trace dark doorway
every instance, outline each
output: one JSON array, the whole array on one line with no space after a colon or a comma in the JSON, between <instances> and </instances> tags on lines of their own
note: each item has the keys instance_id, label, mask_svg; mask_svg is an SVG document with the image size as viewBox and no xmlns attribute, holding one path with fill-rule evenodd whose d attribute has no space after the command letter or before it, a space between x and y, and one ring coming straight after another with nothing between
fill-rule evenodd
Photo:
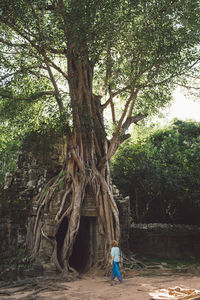
<instances>
[{"instance_id":1,"label":"dark doorway","mask_svg":"<svg viewBox=\"0 0 200 300\"><path fill-rule=\"evenodd\" d=\"M63 223L61 223L56 235L57 247L57 257L59 262L61 266L62 268L63 266L61 262L61 252L64 241L65 236L67 231L68 225L68 221L67 217L64 217L63 221L61 222Z\"/></svg>"},{"instance_id":2,"label":"dark doorway","mask_svg":"<svg viewBox=\"0 0 200 300\"><path fill-rule=\"evenodd\" d=\"M78 271L81 272L88 271L86 270L90 267L92 256L91 258L93 246L94 241L92 240L94 235L91 233L94 232L94 224L95 218L82 216L80 220L80 225L76 240L74 244L72 254L69 261L69 264Z\"/></svg>"}]
</instances>

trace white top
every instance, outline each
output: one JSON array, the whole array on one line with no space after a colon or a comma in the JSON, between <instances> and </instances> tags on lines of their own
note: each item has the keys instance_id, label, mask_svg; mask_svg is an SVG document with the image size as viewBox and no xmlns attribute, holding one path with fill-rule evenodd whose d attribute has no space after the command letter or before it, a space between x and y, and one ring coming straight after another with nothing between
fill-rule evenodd
<instances>
[{"instance_id":1,"label":"white top","mask_svg":"<svg viewBox=\"0 0 200 300\"><path fill-rule=\"evenodd\" d=\"M120 251L119 247L112 247L111 250L111 256L114 257L114 261L116 262L120 262Z\"/></svg>"}]
</instances>

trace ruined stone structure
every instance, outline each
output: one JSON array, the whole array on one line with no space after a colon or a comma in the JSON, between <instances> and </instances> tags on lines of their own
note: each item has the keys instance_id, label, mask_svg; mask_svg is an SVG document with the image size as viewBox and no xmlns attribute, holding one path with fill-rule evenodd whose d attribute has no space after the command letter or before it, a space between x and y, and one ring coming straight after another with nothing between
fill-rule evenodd
<instances>
[{"instance_id":1,"label":"ruined stone structure","mask_svg":"<svg viewBox=\"0 0 200 300\"><path fill-rule=\"evenodd\" d=\"M7 203L10 203L3 213L12 221L19 224L21 220L23 224L29 213L29 208L31 207L33 198L41 191L43 186L49 179L57 174L62 167L66 153L66 146L64 137L58 137L53 131L50 134L45 136L33 133L23 142L18 160L18 168L15 174L6 173L5 180L3 189L0 193L0 197L5 199ZM17 210L17 215L12 216L12 209Z\"/></svg>"},{"instance_id":2,"label":"ruined stone structure","mask_svg":"<svg viewBox=\"0 0 200 300\"><path fill-rule=\"evenodd\" d=\"M58 174L62 167L65 159L66 151L65 139L61 136L59 140L53 131L50 135L40 136L34 134L25 140L22 146L22 150L19 156L18 169L14 175L8 173L5 179L4 190L4 195L10 202L12 207L12 201L17 198L19 202L25 203L27 209L21 214L19 209L20 218L17 220L10 215L4 223L4 228L10 228L14 227L18 228L17 234L23 231L23 239L21 234L20 244L18 239L13 237L13 241L11 244L8 240L12 239L12 234L10 235L6 229L7 234L2 235L4 241L2 245L13 250L11 245L19 246L24 243L25 232L27 232L26 239L26 244L30 250L33 247L32 240L33 225L36 217L36 212L38 208L38 200L37 196L49 179ZM101 236L97 235L98 230L97 213L95 196L88 194L81 210L80 230L79 230L70 260L70 265L79 271L84 271L91 267L96 258L101 261L103 250L101 247ZM59 227L56 226L55 216L58 211L62 189L57 191L55 199L51 202L48 214L44 214L44 217L40 225L42 233L42 246L38 257L38 261L35 262L35 268L46 273L56 271L56 267L49 260L53 250L53 242L57 242L57 256L59 261L61 255L60 251L68 224L68 218L64 217ZM123 199L118 190L113 186L113 190L120 214L121 232L121 247L128 247L129 223L129 215L130 207L129 198ZM4 250L0 248L0 253ZM81 258L79 254L81 248Z\"/></svg>"},{"instance_id":3,"label":"ruined stone structure","mask_svg":"<svg viewBox=\"0 0 200 300\"><path fill-rule=\"evenodd\" d=\"M184 225L160 224L132 224L130 230L130 249L135 253L142 255L147 255L152 257L167 258L169 259L174 258L195 258L200 257L200 227L196 226Z\"/></svg>"},{"instance_id":4,"label":"ruined stone structure","mask_svg":"<svg viewBox=\"0 0 200 300\"><path fill-rule=\"evenodd\" d=\"M57 174L61 169L65 160L66 150L65 140L61 135L59 139L53 132L49 135L43 136L33 134L25 140L22 146L22 150L19 156L18 169L15 174L7 174L3 190L1 196L8 200L9 208L3 212L3 217L0 221L0 261L9 255L15 253L17 248L23 248L26 244L31 250L32 244L31 236L37 209L37 195L48 180ZM163 224L133 224L130 227L130 206L129 197L123 198L115 187L113 187L114 196L119 210L121 233L120 243L122 250L129 249L135 253L140 254L169 258L190 257L200 257L200 228L191 226L187 226ZM80 229L74 245L72 254L70 258L70 265L80 272L86 270L92 266L96 256L101 261L103 251L101 249L101 238L98 233L97 210L94 196L89 193L83 204L81 211ZM61 254L60 251L68 224L68 219L64 217L59 227L55 227L55 216L60 195L59 190L56 197L51 205L50 214L44 214L43 224L41 224L41 229L43 233L42 240L42 246L39 256L39 261L35 263L35 274L47 273L56 271L56 267L49 261L49 257L52 253L52 239L56 240L57 246L57 253L58 261ZM78 254L81 248L81 256Z\"/></svg>"},{"instance_id":5,"label":"ruined stone structure","mask_svg":"<svg viewBox=\"0 0 200 300\"><path fill-rule=\"evenodd\" d=\"M3 258L6 258L9 254L10 253L14 253L16 249L17 248L23 246L24 246L26 235L26 229L19 224L17 224L13 223L10 219L6 218L1 218L0 221L0 263Z\"/></svg>"}]
</instances>

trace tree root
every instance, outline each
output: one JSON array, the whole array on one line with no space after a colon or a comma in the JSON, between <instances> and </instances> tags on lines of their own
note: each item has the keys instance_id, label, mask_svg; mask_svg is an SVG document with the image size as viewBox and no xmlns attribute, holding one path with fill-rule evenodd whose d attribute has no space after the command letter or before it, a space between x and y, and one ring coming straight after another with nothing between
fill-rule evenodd
<instances>
[{"instance_id":1,"label":"tree root","mask_svg":"<svg viewBox=\"0 0 200 300\"><path fill-rule=\"evenodd\" d=\"M102 170L98 170L95 165L94 160L89 157L85 164L87 166L87 172L78 168L77 163L71 155L64 177L62 170L59 175L58 175L49 181L38 198L37 205L37 212L34 218L33 233L33 245L32 256L33 260L37 258L43 245L42 241L45 239L51 244L52 251L49 262L54 263L57 269L62 273L68 271L70 272L69 260L72 253L74 244L79 230L82 204L85 199L85 194L92 195L96 201L98 224L98 233L104 241L101 248L103 259L101 267L105 267L108 262L110 254L110 246L113 239L119 240L120 235L119 216L117 206L113 198L112 192L112 188L110 184L109 167L107 166ZM61 248L59 260L57 254L56 233L64 218L67 218L67 226L65 236ZM54 229L49 237L45 230L47 222L44 216L44 215L52 214ZM56 196L56 189L60 184L62 182L65 184ZM95 261L91 261L91 265L95 263Z\"/></svg>"},{"instance_id":2,"label":"tree root","mask_svg":"<svg viewBox=\"0 0 200 300\"><path fill-rule=\"evenodd\" d=\"M58 281L58 277L54 278L50 278L41 277L37 278L28 280L22 280L17 282L11 283L6 283L5 286L0 288L0 295L2 295L2 297L7 296L15 296L16 293L18 293L26 291L30 291L30 293L24 297L19 298L22 300L30 300L35 299L38 295L40 293L44 291L45 290L53 291L64 290L68 290L68 287L65 286L54 281ZM35 289L34 290L34 291L31 290ZM6 298L1 298L4 299Z\"/></svg>"},{"instance_id":3,"label":"tree root","mask_svg":"<svg viewBox=\"0 0 200 300\"><path fill-rule=\"evenodd\" d=\"M123 257L123 266L127 269L140 268L146 268L147 266L141 261L137 259L132 255L134 254L132 254L125 256L124 254Z\"/></svg>"}]
</instances>

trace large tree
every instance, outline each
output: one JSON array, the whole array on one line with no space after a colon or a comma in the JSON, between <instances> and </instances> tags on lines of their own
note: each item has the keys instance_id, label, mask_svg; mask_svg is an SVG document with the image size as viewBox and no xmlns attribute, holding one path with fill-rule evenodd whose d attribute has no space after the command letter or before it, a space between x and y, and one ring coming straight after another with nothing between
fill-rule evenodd
<instances>
[{"instance_id":1,"label":"large tree","mask_svg":"<svg viewBox=\"0 0 200 300\"><path fill-rule=\"evenodd\" d=\"M133 0L33 0L1 0L0 17L1 35L0 39L1 81L0 95L2 108L22 114L20 108L31 106L38 100L47 107L52 105L52 101L56 102L60 120L67 139L67 160L61 175L51 180L48 184L49 189L43 190L39 198L39 206L33 234L33 253L36 258L40 250L41 236L46 237L42 227L43 214L48 213L46 204L54 200L52 195L55 191L58 181L62 179L64 183L64 193L54 221L57 230L64 217L68 217L68 227L58 262L56 253L56 242L54 238L54 250L51 258L60 270L69 268L69 261L80 224L80 210L87 193L91 193L95 197L98 211L98 229L103 243L102 247L106 261L111 239L119 239L120 233L118 211L112 193L108 162L119 146L128 136L126 132L130 125L137 122L146 115L156 111L168 103L171 97L170 92L176 79L188 73L197 62L199 57L195 46L199 44L200 13L198 0L163 0L159 1ZM108 135L104 121L105 113L110 107L111 128Z\"/></svg>"}]
</instances>

